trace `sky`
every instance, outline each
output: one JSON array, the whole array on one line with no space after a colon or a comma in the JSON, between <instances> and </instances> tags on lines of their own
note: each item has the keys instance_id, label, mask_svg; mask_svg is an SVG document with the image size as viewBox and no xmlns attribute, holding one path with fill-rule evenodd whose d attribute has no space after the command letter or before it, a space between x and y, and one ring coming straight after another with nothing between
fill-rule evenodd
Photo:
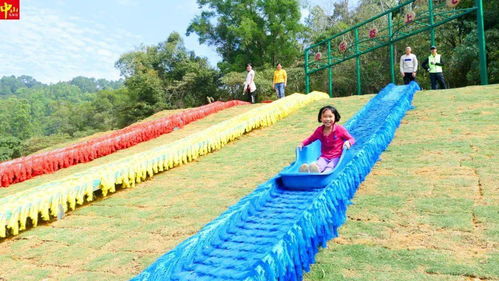
<instances>
[{"instance_id":1,"label":"sky","mask_svg":"<svg viewBox=\"0 0 499 281\"><path fill-rule=\"evenodd\" d=\"M197 35L193 34L187 37L184 33L192 19L200 13L196 0L150 0L146 1L126 0L20 0L20 20L0 20L0 77L8 75L29 75L44 83L53 83L70 80L77 76L82 76L115 80L120 78L119 71L113 66L121 54L135 50L143 45L154 45L165 40L171 32L175 31L181 34L187 49L195 51L196 55L208 58L210 64L214 66L221 60L213 47L199 44ZM331 1L321 0L311 0L311 4L330 5Z\"/></svg>"}]
</instances>

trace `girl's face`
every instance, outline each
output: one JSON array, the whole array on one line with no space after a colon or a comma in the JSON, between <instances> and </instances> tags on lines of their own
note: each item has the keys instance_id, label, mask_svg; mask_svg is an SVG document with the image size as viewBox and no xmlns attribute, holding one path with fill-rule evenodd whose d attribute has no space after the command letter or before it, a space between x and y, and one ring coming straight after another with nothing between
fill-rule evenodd
<instances>
[{"instance_id":1,"label":"girl's face","mask_svg":"<svg viewBox=\"0 0 499 281\"><path fill-rule=\"evenodd\" d=\"M322 122L325 127L330 127L334 125L335 121L335 117L331 110L329 109L327 109L323 111L321 115L321 120Z\"/></svg>"}]
</instances>

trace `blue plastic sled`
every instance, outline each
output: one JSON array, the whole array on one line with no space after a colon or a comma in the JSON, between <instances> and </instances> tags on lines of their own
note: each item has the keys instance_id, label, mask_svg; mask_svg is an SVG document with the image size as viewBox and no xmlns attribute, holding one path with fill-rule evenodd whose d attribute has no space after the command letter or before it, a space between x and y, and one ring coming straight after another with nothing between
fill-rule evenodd
<instances>
[{"instance_id":1,"label":"blue plastic sled","mask_svg":"<svg viewBox=\"0 0 499 281\"><path fill-rule=\"evenodd\" d=\"M296 149L296 161L279 173L280 179L282 183L281 187L285 189L294 190L307 190L324 188L327 184L331 182L334 177L336 171L346 163L351 158L351 154L350 150L344 148L339 161L333 171L326 173L305 173L299 172L300 166L304 163L310 163L317 160L321 153L321 143L319 139L305 147Z\"/></svg>"}]
</instances>

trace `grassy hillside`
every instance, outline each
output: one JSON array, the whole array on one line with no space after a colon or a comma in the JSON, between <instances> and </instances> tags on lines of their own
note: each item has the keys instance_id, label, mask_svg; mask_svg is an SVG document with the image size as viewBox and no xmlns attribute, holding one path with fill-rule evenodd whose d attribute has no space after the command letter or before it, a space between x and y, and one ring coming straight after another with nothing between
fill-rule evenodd
<instances>
[{"instance_id":1,"label":"grassy hillside","mask_svg":"<svg viewBox=\"0 0 499 281\"><path fill-rule=\"evenodd\" d=\"M358 191L348 212L349 218L340 231L340 238L330 241L328 249L322 250L306 280L468 280L474 278L499 279L499 273L493 265L499 263L499 255L495 249L499 240L498 191L499 182L493 174L497 165L499 108L497 96L499 85L417 93L414 102L416 109L408 113L391 145ZM228 145L221 150L200 158L196 161L161 174L135 188L123 190L78 209L61 220L26 231L15 237L0 242L0 279L15 280L126 280L139 272L158 257L197 231L204 225L294 160L294 146L316 128L316 111L324 104L335 104L345 121L365 104L372 96L367 95L317 102L270 127L255 131ZM245 110L234 108L190 124L168 138L177 138ZM63 170L46 177L56 178L70 171ZM153 141L143 144L147 146L155 145ZM44 176L33 180L48 180Z\"/></svg>"},{"instance_id":2,"label":"grassy hillside","mask_svg":"<svg viewBox=\"0 0 499 281\"><path fill-rule=\"evenodd\" d=\"M497 177L499 136L499 84L486 87L471 87L441 91L426 91L417 93L414 100L415 110L408 112L393 141L355 196L353 205L348 210L348 221L340 230L340 237L329 243L327 248L320 253L306 280L499 280L499 274L499 196L499 181Z\"/></svg>"}]
</instances>

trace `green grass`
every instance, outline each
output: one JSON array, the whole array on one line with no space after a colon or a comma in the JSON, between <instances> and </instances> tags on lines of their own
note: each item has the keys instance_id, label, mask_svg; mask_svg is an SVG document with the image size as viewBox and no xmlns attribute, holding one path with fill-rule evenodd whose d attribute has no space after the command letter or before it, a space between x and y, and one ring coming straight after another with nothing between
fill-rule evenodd
<instances>
[{"instance_id":1,"label":"green grass","mask_svg":"<svg viewBox=\"0 0 499 281\"><path fill-rule=\"evenodd\" d=\"M359 189L347 213L349 219L340 229L340 237L329 242L328 248L321 250L306 280L449 280L498 279L499 208L496 169L499 165L498 151L499 109L497 97L498 85L416 93L414 104L416 108L407 114L393 141ZM197 231L243 197L294 160L294 147L317 127L316 112L324 104L332 103L339 109L344 123L373 96L355 96L315 102L271 127L251 132L220 150L188 164L158 175L134 188L122 190L103 199L99 199L70 213L63 219L28 230L13 238L0 242L0 280L126 280L140 272L157 258ZM230 109L193 123L165 138L146 143L128 153L177 139L247 109ZM49 177L57 178L68 172L60 171ZM82 169L86 166L77 166L73 169Z\"/></svg>"},{"instance_id":2,"label":"green grass","mask_svg":"<svg viewBox=\"0 0 499 281\"><path fill-rule=\"evenodd\" d=\"M349 219L340 230L340 237L328 243L328 248L321 250L317 257L317 262L306 276L306 280L499 280L498 259L499 207L498 192L499 180L493 176L498 166L497 154L499 150L498 135L499 106L497 96L499 85L492 85L487 87L472 87L442 91L427 91L416 94L414 102L415 110L409 111L390 146L382 155L382 159L360 187L348 212Z\"/></svg>"}]
</instances>

